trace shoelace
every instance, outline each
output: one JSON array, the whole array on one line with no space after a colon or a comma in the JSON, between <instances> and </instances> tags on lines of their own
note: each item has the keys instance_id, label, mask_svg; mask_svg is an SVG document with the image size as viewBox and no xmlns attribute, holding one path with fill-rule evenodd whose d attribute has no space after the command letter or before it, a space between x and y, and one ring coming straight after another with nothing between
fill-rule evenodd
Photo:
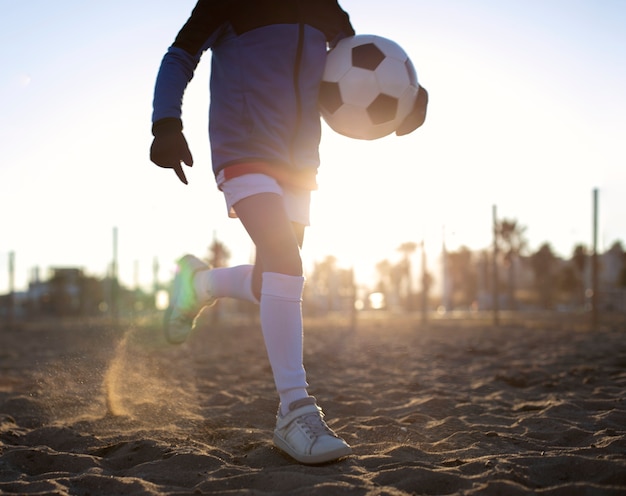
<instances>
[{"instance_id":1,"label":"shoelace","mask_svg":"<svg viewBox=\"0 0 626 496\"><path fill-rule=\"evenodd\" d=\"M295 420L303 427L305 431L313 437L318 437L324 435L328 435L335 436L334 432L329 428L321 416L321 414L312 413L304 415Z\"/></svg>"}]
</instances>

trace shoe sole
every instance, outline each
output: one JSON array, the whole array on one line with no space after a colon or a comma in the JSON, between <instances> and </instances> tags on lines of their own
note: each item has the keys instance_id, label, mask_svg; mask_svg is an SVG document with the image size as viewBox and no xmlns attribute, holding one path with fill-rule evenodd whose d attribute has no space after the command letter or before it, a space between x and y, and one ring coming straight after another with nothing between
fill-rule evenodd
<instances>
[{"instance_id":1,"label":"shoe sole","mask_svg":"<svg viewBox=\"0 0 626 496\"><path fill-rule=\"evenodd\" d=\"M273 441L275 446L279 449L284 452L297 461L303 464L312 465L333 462L352 454L352 449L347 446L343 446L329 452L313 455L300 454L293 451L291 447L278 435L274 433Z\"/></svg>"}]
</instances>

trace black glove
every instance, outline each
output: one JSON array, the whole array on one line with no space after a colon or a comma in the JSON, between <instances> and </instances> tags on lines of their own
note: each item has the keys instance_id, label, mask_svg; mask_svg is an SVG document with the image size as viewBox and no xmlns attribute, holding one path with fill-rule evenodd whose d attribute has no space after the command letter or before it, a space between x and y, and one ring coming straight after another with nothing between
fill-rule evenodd
<instances>
[{"instance_id":1,"label":"black glove","mask_svg":"<svg viewBox=\"0 0 626 496\"><path fill-rule=\"evenodd\" d=\"M408 115L398 127L396 131L396 136L402 136L411 133L422 125L425 121L428 102L428 93L425 88L420 86L419 89L414 107L410 114Z\"/></svg>"},{"instance_id":2,"label":"black glove","mask_svg":"<svg viewBox=\"0 0 626 496\"><path fill-rule=\"evenodd\" d=\"M182 120L175 118L165 118L153 123L152 130L154 137L150 150L150 159L157 165L164 168L172 168L181 182L188 185L181 163L183 162L190 167L193 165L193 159L186 140L182 132Z\"/></svg>"}]
</instances>

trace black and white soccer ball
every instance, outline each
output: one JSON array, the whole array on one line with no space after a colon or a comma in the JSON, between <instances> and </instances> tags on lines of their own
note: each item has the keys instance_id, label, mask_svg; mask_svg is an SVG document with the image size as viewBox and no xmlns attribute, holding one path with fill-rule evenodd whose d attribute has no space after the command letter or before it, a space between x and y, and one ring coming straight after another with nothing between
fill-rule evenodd
<instances>
[{"instance_id":1,"label":"black and white soccer ball","mask_svg":"<svg viewBox=\"0 0 626 496\"><path fill-rule=\"evenodd\" d=\"M328 54L320 89L319 103L321 115L329 126L338 133L352 138L370 140L380 138L394 132L398 126L411 111L414 105L419 88L416 71L410 59L402 48L391 40L375 35L358 35L342 39Z\"/></svg>"}]
</instances>

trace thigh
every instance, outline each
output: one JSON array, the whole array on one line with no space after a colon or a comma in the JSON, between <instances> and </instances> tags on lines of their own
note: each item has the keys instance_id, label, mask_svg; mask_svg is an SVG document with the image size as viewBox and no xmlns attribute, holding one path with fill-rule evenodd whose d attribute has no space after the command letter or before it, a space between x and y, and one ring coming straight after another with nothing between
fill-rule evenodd
<instances>
[{"instance_id":1,"label":"thigh","mask_svg":"<svg viewBox=\"0 0 626 496\"><path fill-rule=\"evenodd\" d=\"M262 193L272 193L279 194L283 199L283 205L290 220L295 224L309 225L311 190L291 186L280 185L276 179L264 173L249 173L227 179L224 171L220 171L217 176L218 187L224 193L229 217L239 217L234 205L247 197Z\"/></svg>"},{"instance_id":2,"label":"thigh","mask_svg":"<svg viewBox=\"0 0 626 496\"><path fill-rule=\"evenodd\" d=\"M241 199L233 207L256 247L257 253L257 264L261 271L276 272L291 275L302 275L303 271L300 255L300 246L302 242L304 233L304 227L294 227L286 211L283 196L273 193L260 193Z\"/></svg>"}]
</instances>

